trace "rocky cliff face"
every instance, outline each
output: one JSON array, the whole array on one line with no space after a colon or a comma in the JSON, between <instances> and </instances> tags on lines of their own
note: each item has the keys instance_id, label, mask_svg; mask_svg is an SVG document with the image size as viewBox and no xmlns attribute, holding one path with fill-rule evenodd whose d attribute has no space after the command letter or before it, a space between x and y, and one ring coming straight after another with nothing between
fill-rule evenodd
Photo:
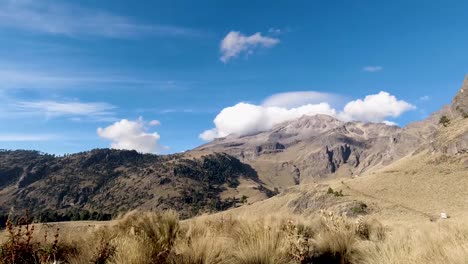
<instances>
[{"instance_id":1,"label":"rocky cliff face","mask_svg":"<svg viewBox=\"0 0 468 264\"><path fill-rule=\"evenodd\" d=\"M381 124L354 122L343 122L332 117L324 115L304 116L298 119L280 124L268 131L245 137L239 137L231 136L213 141L194 150L204 152L226 152L248 163L259 171L259 177L274 186L285 187L292 182L297 183L315 181L335 175L347 176L358 175L370 170L386 166L406 156L423 151L436 151L452 155L468 152L468 76L453 101L452 105L443 108L429 117L425 120L410 124L403 128ZM446 129L439 124L439 118L445 114L453 120Z\"/></svg>"},{"instance_id":2,"label":"rocky cliff face","mask_svg":"<svg viewBox=\"0 0 468 264\"><path fill-rule=\"evenodd\" d=\"M453 114L456 116L468 117L468 75L467 75L464 81L462 86L459 91L454 98L452 102L452 106L451 106Z\"/></svg>"},{"instance_id":3,"label":"rocky cliff face","mask_svg":"<svg viewBox=\"0 0 468 264\"><path fill-rule=\"evenodd\" d=\"M399 157L409 154L410 149L400 147L399 143L410 142L409 146L418 145L420 139L416 136L412 136L399 127L380 124L353 122L344 122L326 115L317 115L313 116L304 116L298 119L280 124L269 131L246 137L227 137L202 146L193 151L224 152L237 157L243 161L248 163L259 171L259 177L280 188L285 187L291 182L295 183L316 181L335 174L344 174L349 176L362 173L370 168L387 164Z\"/></svg>"}]
</instances>

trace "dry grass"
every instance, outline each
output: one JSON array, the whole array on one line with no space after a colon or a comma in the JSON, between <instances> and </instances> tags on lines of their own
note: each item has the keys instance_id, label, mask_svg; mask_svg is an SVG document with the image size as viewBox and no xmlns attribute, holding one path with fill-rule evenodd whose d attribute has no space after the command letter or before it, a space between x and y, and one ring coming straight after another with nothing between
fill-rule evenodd
<instances>
[{"instance_id":1,"label":"dry grass","mask_svg":"<svg viewBox=\"0 0 468 264\"><path fill-rule=\"evenodd\" d=\"M384 242L362 244L360 250L362 255L359 262L365 264L415 264L428 263L441 264L443 263L460 264L468 262L468 226L465 224L451 223L432 223L416 228L400 228L390 232L388 237Z\"/></svg>"},{"instance_id":2,"label":"dry grass","mask_svg":"<svg viewBox=\"0 0 468 264\"><path fill-rule=\"evenodd\" d=\"M98 228L92 232L60 235L57 242L52 243L58 248L67 248L66 254L55 255L53 259L36 263L47 264L55 260L73 264L83 263L142 264L150 263L173 264L272 264L280 263L381 264L407 263L411 264L434 263L468 263L468 225L454 222L450 220L437 223L429 223L412 228L399 226L385 227L377 220L364 218L351 219L326 212L311 218L290 215L286 216L244 217L228 215L215 215L205 216L185 221L179 221L176 213L169 211L162 213L129 213L110 225ZM2 261L1 263L22 263Z\"/></svg>"}]
</instances>

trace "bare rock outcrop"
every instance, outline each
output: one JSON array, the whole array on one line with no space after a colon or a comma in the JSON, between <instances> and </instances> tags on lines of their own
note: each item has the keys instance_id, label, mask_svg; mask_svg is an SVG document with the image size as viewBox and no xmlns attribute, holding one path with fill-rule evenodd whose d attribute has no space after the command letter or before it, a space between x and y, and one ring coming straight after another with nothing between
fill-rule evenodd
<instances>
[{"instance_id":1,"label":"bare rock outcrop","mask_svg":"<svg viewBox=\"0 0 468 264\"><path fill-rule=\"evenodd\" d=\"M468 115L468 75L467 75L464 81L462 86L454 98L452 102L452 113L456 116L461 116L466 118Z\"/></svg>"}]
</instances>

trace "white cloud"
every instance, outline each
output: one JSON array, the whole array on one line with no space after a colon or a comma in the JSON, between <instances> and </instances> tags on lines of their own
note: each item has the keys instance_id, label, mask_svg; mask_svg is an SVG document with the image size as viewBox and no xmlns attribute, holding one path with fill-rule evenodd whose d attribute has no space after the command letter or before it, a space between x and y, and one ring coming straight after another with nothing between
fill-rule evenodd
<instances>
[{"instance_id":1,"label":"white cloud","mask_svg":"<svg viewBox=\"0 0 468 264\"><path fill-rule=\"evenodd\" d=\"M159 134L155 132L150 133L144 121L141 117L134 121L123 119L105 128L98 128L97 131L98 136L111 141L111 147L115 149L122 149L135 150L144 153L155 153L159 148L158 142L160 138Z\"/></svg>"},{"instance_id":2,"label":"white cloud","mask_svg":"<svg viewBox=\"0 0 468 264\"><path fill-rule=\"evenodd\" d=\"M392 117L394 118L409 110L415 109L416 107L402 100L399 100L394 96L386 92L381 91L377 94L366 96L363 100L361 99L349 102L344 108L342 112L339 114L339 118L343 120L357 120L367 122L382 122L388 117Z\"/></svg>"},{"instance_id":3,"label":"white cloud","mask_svg":"<svg viewBox=\"0 0 468 264\"><path fill-rule=\"evenodd\" d=\"M313 104L309 104L294 108L287 109L289 108L270 106L262 106L245 103L239 103L233 106L225 108L217 115L214 121L215 127L200 134L200 138L207 141L215 138L229 136L227 135L233 134L241 136L252 134L270 129L275 125L285 121L295 119L305 115L325 114L335 116L336 114L335 110L331 108L328 103Z\"/></svg>"},{"instance_id":4,"label":"white cloud","mask_svg":"<svg viewBox=\"0 0 468 264\"><path fill-rule=\"evenodd\" d=\"M161 122L158 120L151 120L148 124L151 126L156 126L161 125Z\"/></svg>"},{"instance_id":5,"label":"white cloud","mask_svg":"<svg viewBox=\"0 0 468 264\"><path fill-rule=\"evenodd\" d=\"M282 30L281 29L273 28L269 28L268 32L272 34L274 34L278 35L282 33Z\"/></svg>"},{"instance_id":6,"label":"white cloud","mask_svg":"<svg viewBox=\"0 0 468 264\"><path fill-rule=\"evenodd\" d=\"M367 66L363 68L363 71L370 72L377 72L383 70L383 67L381 66Z\"/></svg>"},{"instance_id":7,"label":"white cloud","mask_svg":"<svg viewBox=\"0 0 468 264\"><path fill-rule=\"evenodd\" d=\"M322 102L326 102L332 105L342 100L341 96L329 93L318 92L312 91L300 91L296 92L279 93L268 97L263 101L262 106L274 106L290 108L308 104L317 104Z\"/></svg>"},{"instance_id":8,"label":"white cloud","mask_svg":"<svg viewBox=\"0 0 468 264\"><path fill-rule=\"evenodd\" d=\"M144 24L136 22L126 17L117 15L100 10L88 9L81 7L64 3L60 1L46 0L41 1L31 0L0 0L1 7L0 12L0 27L4 27L56 35L64 35L73 37L82 36L94 36L114 38L128 38L149 35L178 36L195 36L200 34L200 32L187 28L168 25L162 25Z\"/></svg>"},{"instance_id":9,"label":"white cloud","mask_svg":"<svg viewBox=\"0 0 468 264\"><path fill-rule=\"evenodd\" d=\"M231 59L236 57L242 53L246 53L248 55L252 54L255 48L260 47L269 48L274 46L280 42L279 39L261 35L260 31L250 36L243 35L243 34L237 31L230 31L224 38L221 42L220 48L221 54L220 60L225 63L226 63Z\"/></svg>"},{"instance_id":10,"label":"white cloud","mask_svg":"<svg viewBox=\"0 0 468 264\"><path fill-rule=\"evenodd\" d=\"M326 96L319 93L311 92L311 95L320 95L316 98L311 96L313 103L307 103L307 99L303 105L291 107L290 105L294 105L301 102L298 98L296 93L289 93L277 94L270 97L261 105L257 105L246 103L241 103L225 108L218 114L214 120L215 127L205 131L198 136L202 139L209 142L215 138L224 137L231 134L239 136L249 135L270 129L274 126L285 121L296 119L304 115L309 115L324 114L333 116L344 121L349 121L354 120L368 122L380 122L392 125L396 124L385 119L399 117L403 112L416 108L403 100L398 100L393 96L385 92L367 96L363 100L359 99L348 103L342 111L338 111L331 106L327 99L334 99L334 96ZM320 102L321 99L325 100Z\"/></svg>"},{"instance_id":11,"label":"white cloud","mask_svg":"<svg viewBox=\"0 0 468 264\"><path fill-rule=\"evenodd\" d=\"M430 96L426 95L423 96L418 99L421 101L429 101L431 99Z\"/></svg>"},{"instance_id":12,"label":"white cloud","mask_svg":"<svg viewBox=\"0 0 468 264\"><path fill-rule=\"evenodd\" d=\"M385 121L380 122L390 126L398 126L398 124L396 122L384 120Z\"/></svg>"},{"instance_id":13,"label":"white cloud","mask_svg":"<svg viewBox=\"0 0 468 264\"><path fill-rule=\"evenodd\" d=\"M51 69L49 65L38 64L35 68L41 68L41 70L31 68L22 65L16 66L9 65L6 63L0 63L0 90L17 89L54 89L71 88L106 87L112 84L112 88L141 86L152 87L162 90L170 90L183 89L187 83L169 80L159 80L149 79L144 76L122 76L122 74L116 74L89 72L84 72L80 70L65 72L61 70ZM44 67L48 70L42 70ZM29 64L33 64L31 61Z\"/></svg>"},{"instance_id":14,"label":"white cloud","mask_svg":"<svg viewBox=\"0 0 468 264\"><path fill-rule=\"evenodd\" d=\"M62 102L54 101L22 101L22 102L13 103L14 111L22 113L39 114L43 114L48 117L71 116L83 116L104 117L108 117L114 114L112 111L115 107L107 103L99 102L84 103L77 101Z\"/></svg>"},{"instance_id":15,"label":"white cloud","mask_svg":"<svg viewBox=\"0 0 468 264\"><path fill-rule=\"evenodd\" d=\"M217 129L215 128L207 130L206 130L199 135L199 138L205 141L211 141L215 139L216 138L220 137Z\"/></svg>"}]
</instances>

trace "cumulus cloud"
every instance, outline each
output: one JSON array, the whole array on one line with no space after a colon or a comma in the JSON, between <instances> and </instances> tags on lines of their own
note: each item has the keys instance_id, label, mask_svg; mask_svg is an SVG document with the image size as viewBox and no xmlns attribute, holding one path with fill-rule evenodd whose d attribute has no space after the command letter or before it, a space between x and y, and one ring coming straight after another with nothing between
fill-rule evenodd
<instances>
[{"instance_id":1,"label":"cumulus cloud","mask_svg":"<svg viewBox=\"0 0 468 264\"><path fill-rule=\"evenodd\" d=\"M232 135L242 136L249 135L268 130L280 123L290 120L296 119L304 115L326 114L345 121L383 122L389 125L395 125L395 123L385 119L399 117L403 112L416 108L405 101L395 99L396 97L386 92L381 92L377 94L367 96L363 99L354 100L346 104L343 110L339 111L332 107L327 101L335 96L314 92L310 92L310 95L317 95L317 97L310 96L313 100L309 102L300 100L299 95L304 92L299 93L286 93L274 95L266 99L262 105L257 105L246 103L241 103L225 108L218 114L214 120L215 127L205 131L198 136L202 139L208 141L221 137ZM295 106L296 103L307 102L299 106Z\"/></svg>"},{"instance_id":2,"label":"cumulus cloud","mask_svg":"<svg viewBox=\"0 0 468 264\"><path fill-rule=\"evenodd\" d=\"M329 93L318 92L314 91L300 91L296 92L291 92L281 93L275 94L266 98L261 105L266 106L273 106L290 108L292 107L296 107L308 104L317 104L323 102L327 102L331 104L337 103L342 100L341 96Z\"/></svg>"},{"instance_id":3,"label":"cumulus cloud","mask_svg":"<svg viewBox=\"0 0 468 264\"><path fill-rule=\"evenodd\" d=\"M230 31L224 38L221 42L220 48L221 54L220 60L225 63L226 63L231 59L236 57L242 53L245 53L249 55L252 54L255 48L260 47L269 48L274 46L280 42L279 39L261 35L260 31L250 36L243 35L243 34L237 31Z\"/></svg>"},{"instance_id":4,"label":"cumulus cloud","mask_svg":"<svg viewBox=\"0 0 468 264\"><path fill-rule=\"evenodd\" d=\"M370 72L377 72L383 70L383 67L381 66L367 66L363 68L363 71Z\"/></svg>"},{"instance_id":5,"label":"cumulus cloud","mask_svg":"<svg viewBox=\"0 0 468 264\"><path fill-rule=\"evenodd\" d=\"M159 134L155 132L150 133L144 121L141 117L134 121L123 119L105 128L98 128L97 131L98 136L111 141L111 147L115 149L122 149L135 150L142 153L153 153L157 151L159 147L158 142L160 138Z\"/></svg>"},{"instance_id":6,"label":"cumulus cloud","mask_svg":"<svg viewBox=\"0 0 468 264\"><path fill-rule=\"evenodd\" d=\"M233 106L225 108L217 115L214 121L215 127L200 134L200 138L207 141L220 137L224 137L233 134L242 136L252 134L270 129L275 125L285 121L295 119L305 115L325 114L335 116L336 114L335 110L327 103L309 104L294 108L290 108L271 106L264 106L245 103L239 103Z\"/></svg>"},{"instance_id":7,"label":"cumulus cloud","mask_svg":"<svg viewBox=\"0 0 468 264\"><path fill-rule=\"evenodd\" d=\"M383 91L382 91L377 94L366 96L363 100L359 99L348 103L338 117L343 120L357 120L367 122L381 122L390 117L394 118L409 110L415 109L414 106L402 100L398 100L395 96Z\"/></svg>"}]
</instances>

